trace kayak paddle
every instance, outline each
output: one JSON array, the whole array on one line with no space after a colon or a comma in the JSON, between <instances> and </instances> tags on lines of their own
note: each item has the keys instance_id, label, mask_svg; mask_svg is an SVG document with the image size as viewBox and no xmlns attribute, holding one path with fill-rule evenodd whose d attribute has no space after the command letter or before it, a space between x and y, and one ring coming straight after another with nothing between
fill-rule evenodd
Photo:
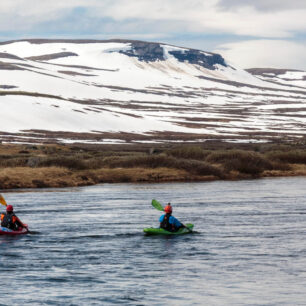
<instances>
[{"instance_id":1,"label":"kayak paddle","mask_svg":"<svg viewBox=\"0 0 306 306\"><path fill-rule=\"evenodd\" d=\"M152 203L152 206L156 209L160 211L164 211L164 208L163 207L157 200L153 199L151 205Z\"/></svg>"},{"instance_id":2,"label":"kayak paddle","mask_svg":"<svg viewBox=\"0 0 306 306\"><path fill-rule=\"evenodd\" d=\"M7 204L3 196L0 194L0 203L5 206L7 206Z\"/></svg>"}]
</instances>

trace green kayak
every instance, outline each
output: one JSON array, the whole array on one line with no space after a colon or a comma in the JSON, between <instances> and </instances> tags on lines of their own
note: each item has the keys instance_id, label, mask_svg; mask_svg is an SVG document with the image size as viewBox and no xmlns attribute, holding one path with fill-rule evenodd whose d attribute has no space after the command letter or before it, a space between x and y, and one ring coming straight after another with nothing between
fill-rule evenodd
<instances>
[{"instance_id":1,"label":"green kayak","mask_svg":"<svg viewBox=\"0 0 306 306\"><path fill-rule=\"evenodd\" d=\"M193 224L185 224L188 229L186 228L180 228L178 231L174 232L170 232L165 230L161 228L146 228L143 230L146 235L180 235L185 234L192 233L192 230L194 226Z\"/></svg>"}]
</instances>

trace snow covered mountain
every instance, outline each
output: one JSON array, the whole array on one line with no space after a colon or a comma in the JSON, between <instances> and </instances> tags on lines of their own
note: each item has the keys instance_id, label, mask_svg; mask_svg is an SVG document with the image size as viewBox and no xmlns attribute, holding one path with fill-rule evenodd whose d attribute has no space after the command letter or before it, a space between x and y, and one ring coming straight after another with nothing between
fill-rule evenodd
<instances>
[{"instance_id":1,"label":"snow covered mountain","mask_svg":"<svg viewBox=\"0 0 306 306\"><path fill-rule=\"evenodd\" d=\"M230 66L220 55L202 51L149 42L118 40L98 41L80 40L25 40L0 43L0 106L1 110L0 131L0 141L5 142L39 143L50 142L114 143L180 141L203 141L207 139L220 139L230 141L266 141L283 139L305 141L306 113L306 72L302 71L267 69L251 69L247 71Z\"/></svg>"}]
</instances>

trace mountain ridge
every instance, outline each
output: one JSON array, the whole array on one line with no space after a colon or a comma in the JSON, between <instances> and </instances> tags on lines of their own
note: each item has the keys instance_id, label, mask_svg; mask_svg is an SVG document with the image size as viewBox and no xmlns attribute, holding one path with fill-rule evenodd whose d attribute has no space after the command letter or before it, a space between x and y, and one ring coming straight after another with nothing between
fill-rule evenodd
<instances>
[{"instance_id":1,"label":"mountain ridge","mask_svg":"<svg viewBox=\"0 0 306 306\"><path fill-rule=\"evenodd\" d=\"M227 141L278 141L283 138L292 141L302 141L305 137L306 99L306 72L289 69L255 68L244 71L228 64L221 55L195 49L185 48L162 43L118 39L106 40L66 40L30 39L4 42L0 42L0 103L4 118L0 124L0 140L4 142L93 142L100 143L121 141L120 143L181 141L202 142L212 138Z\"/></svg>"}]
</instances>

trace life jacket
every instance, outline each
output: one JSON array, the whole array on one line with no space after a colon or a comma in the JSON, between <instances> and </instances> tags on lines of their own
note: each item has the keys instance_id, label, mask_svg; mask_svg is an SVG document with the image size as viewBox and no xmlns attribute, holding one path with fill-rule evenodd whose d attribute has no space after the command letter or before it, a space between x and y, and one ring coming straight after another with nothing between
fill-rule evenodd
<instances>
[{"instance_id":1,"label":"life jacket","mask_svg":"<svg viewBox=\"0 0 306 306\"><path fill-rule=\"evenodd\" d=\"M13 214L6 213L2 213L1 216L1 226L4 227L14 230L17 230L18 228L18 226L16 222L17 221L17 217Z\"/></svg>"},{"instance_id":2,"label":"life jacket","mask_svg":"<svg viewBox=\"0 0 306 306\"><path fill-rule=\"evenodd\" d=\"M165 214L163 219L161 223L160 221L160 228L162 228L168 231L173 231L173 227L169 222L169 221L171 214L167 214L169 213Z\"/></svg>"}]
</instances>

